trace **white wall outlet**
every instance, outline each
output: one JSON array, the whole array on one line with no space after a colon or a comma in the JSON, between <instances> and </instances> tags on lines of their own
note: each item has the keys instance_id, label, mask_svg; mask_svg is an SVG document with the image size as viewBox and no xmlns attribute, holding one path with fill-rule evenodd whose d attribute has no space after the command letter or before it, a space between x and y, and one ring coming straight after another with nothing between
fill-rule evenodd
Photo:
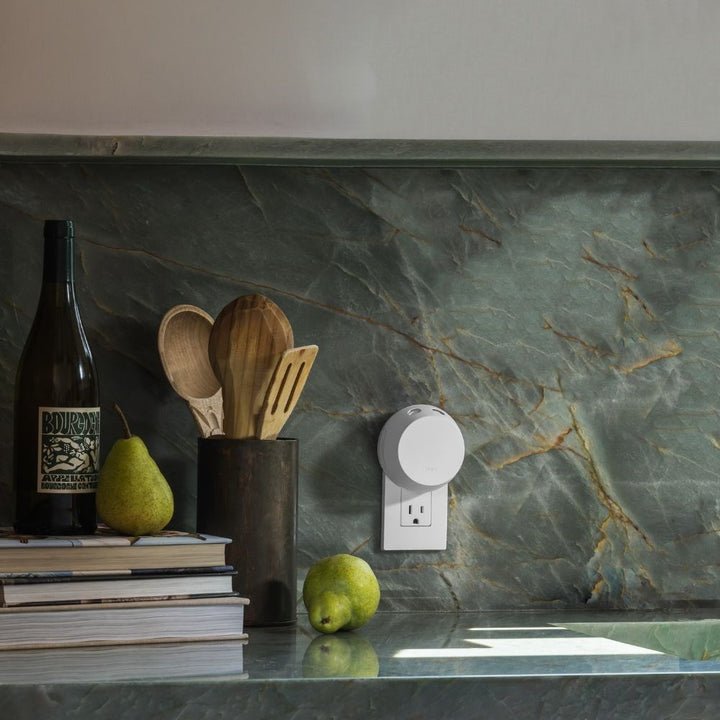
<instances>
[{"instance_id":1,"label":"white wall outlet","mask_svg":"<svg viewBox=\"0 0 720 720\"><path fill-rule=\"evenodd\" d=\"M444 550L447 546L447 520L448 488L447 483L434 490L417 493L401 488L384 474L383 482L382 550Z\"/></svg>"},{"instance_id":2,"label":"white wall outlet","mask_svg":"<svg viewBox=\"0 0 720 720\"><path fill-rule=\"evenodd\" d=\"M400 487L401 495L400 522L402 527L409 526L426 527L432 525L432 491L419 492L405 489Z\"/></svg>"},{"instance_id":3,"label":"white wall outlet","mask_svg":"<svg viewBox=\"0 0 720 720\"><path fill-rule=\"evenodd\" d=\"M413 405L396 412L383 426L378 441L378 457L383 473L382 550L445 550L447 545L448 484L459 470L464 459L464 441L458 425L444 410L428 405Z\"/></svg>"}]
</instances>

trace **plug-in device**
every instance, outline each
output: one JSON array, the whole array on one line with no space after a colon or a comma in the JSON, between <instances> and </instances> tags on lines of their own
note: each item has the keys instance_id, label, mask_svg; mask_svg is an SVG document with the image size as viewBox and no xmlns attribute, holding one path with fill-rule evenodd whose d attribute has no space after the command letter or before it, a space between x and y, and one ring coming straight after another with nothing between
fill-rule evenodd
<instances>
[{"instance_id":1,"label":"plug-in device","mask_svg":"<svg viewBox=\"0 0 720 720\"><path fill-rule=\"evenodd\" d=\"M457 474L464 460L465 448L463 436L456 422L443 410L432 405L416 404L402 409L390 417L381 430L378 441L378 456L383 475L382 550L444 550L447 544L448 484Z\"/></svg>"}]
</instances>

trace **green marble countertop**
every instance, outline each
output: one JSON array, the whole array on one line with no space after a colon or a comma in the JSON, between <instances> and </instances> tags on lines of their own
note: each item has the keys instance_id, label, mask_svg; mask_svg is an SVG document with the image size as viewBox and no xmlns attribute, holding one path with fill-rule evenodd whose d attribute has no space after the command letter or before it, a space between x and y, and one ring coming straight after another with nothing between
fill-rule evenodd
<instances>
[{"instance_id":1,"label":"green marble countertop","mask_svg":"<svg viewBox=\"0 0 720 720\"><path fill-rule=\"evenodd\" d=\"M389 679L463 677L467 678L576 676L720 673L720 618L719 611L633 612L589 612L568 610L553 612L411 613L380 613L361 630L327 636L316 633L302 615L296 628L250 628L250 642L245 653L245 668L250 678L261 681L298 679L375 677Z\"/></svg>"},{"instance_id":2,"label":"green marble countertop","mask_svg":"<svg viewBox=\"0 0 720 720\"><path fill-rule=\"evenodd\" d=\"M128 663L124 677L102 652L74 678L68 662L60 663L54 680L46 663L38 663L34 678L32 663L21 674L18 654L4 653L0 659L0 698L5 713L16 720L27 718L103 717L163 720L193 718L333 718L402 717L423 718L458 717L558 719L633 717L699 718L720 702L720 660L686 659L672 652L693 653L703 644L707 655L712 655L720 623L717 612L696 610L670 613L586 612L380 613L362 630L323 637L314 632L303 615L295 628L249 628L250 642L244 649L243 667L228 663L227 646L218 646L217 661L194 666L185 646L167 646L187 676L166 677L149 671L142 656Z\"/></svg>"}]
</instances>

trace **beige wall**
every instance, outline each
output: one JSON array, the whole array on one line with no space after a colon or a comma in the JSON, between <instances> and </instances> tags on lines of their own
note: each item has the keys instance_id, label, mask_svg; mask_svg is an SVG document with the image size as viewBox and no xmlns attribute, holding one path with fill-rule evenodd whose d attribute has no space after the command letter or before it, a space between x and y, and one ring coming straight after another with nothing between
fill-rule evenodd
<instances>
[{"instance_id":1,"label":"beige wall","mask_svg":"<svg viewBox=\"0 0 720 720\"><path fill-rule=\"evenodd\" d=\"M705 0L0 0L0 132L42 132L120 134L270 135L277 136L570 139L720 139L720 2Z\"/></svg>"}]
</instances>

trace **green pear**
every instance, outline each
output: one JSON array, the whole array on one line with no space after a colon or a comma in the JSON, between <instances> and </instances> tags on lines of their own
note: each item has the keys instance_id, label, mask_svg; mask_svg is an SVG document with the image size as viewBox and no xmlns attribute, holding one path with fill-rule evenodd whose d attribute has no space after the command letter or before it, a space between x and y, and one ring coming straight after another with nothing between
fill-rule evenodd
<instances>
[{"instance_id":1,"label":"green pear","mask_svg":"<svg viewBox=\"0 0 720 720\"><path fill-rule=\"evenodd\" d=\"M377 677L379 672L379 660L372 644L360 634L352 633L316 636L306 650L303 658L302 669L304 678L365 677Z\"/></svg>"},{"instance_id":2,"label":"green pear","mask_svg":"<svg viewBox=\"0 0 720 720\"><path fill-rule=\"evenodd\" d=\"M141 439L132 435L122 411L116 404L115 408L123 422L126 437L117 440L111 449L100 471L96 499L98 514L109 527L123 534L134 536L147 535L159 532L169 523L174 511L173 492Z\"/></svg>"},{"instance_id":3,"label":"green pear","mask_svg":"<svg viewBox=\"0 0 720 720\"><path fill-rule=\"evenodd\" d=\"M309 570L303 585L303 600L309 615L309 620L314 629L323 633L333 633L339 630L351 630L361 627L375 614L380 600L380 588L376 577L368 563L360 558L346 554L339 554L319 560Z\"/></svg>"}]
</instances>

